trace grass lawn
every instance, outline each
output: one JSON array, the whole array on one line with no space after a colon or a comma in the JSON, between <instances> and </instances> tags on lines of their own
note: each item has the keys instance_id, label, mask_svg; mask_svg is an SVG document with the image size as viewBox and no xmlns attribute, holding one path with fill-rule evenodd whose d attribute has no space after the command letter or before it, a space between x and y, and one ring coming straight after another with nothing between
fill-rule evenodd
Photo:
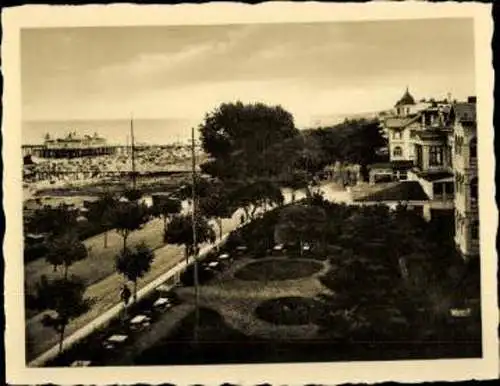
<instances>
[{"instance_id":1,"label":"grass lawn","mask_svg":"<svg viewBox=\"0 0 500 386\"><path fill-rule=\"evenodd\" d=\"M270 260L258 261L246 265L235 273L235 277L240 280L253 281L269 281L290 280L310 276L315 273L320 271L323 267L321 263L311 260L299 260L269 259Z\"/></svg>"},{"instance_id":2,"label":"grass lawn","mask_svg":"<svg viewBox=\"0 0 500 386\"><path fill-rule=\"evenodd\" d=\"M89 252L89 257L72 265L69 270L69 273L81 277L85 282L89 286L107 277L116 271L115 264L115 259L123 246L122 238L114 231L108 232L108 246L104 249L104 235L99 235L83 241ZM25 280L26 294L32 294L35 288L35 284L39 281L42 275L46 275L49 279L62 276L62 270L61 266L55 273L52 265L48 264L44 258L40 258L25 265ZM146 242L148 246L155 249L163 245L163 234L162 236L163 223L161 219L154 219L146 224L143 229L132 233L129 238L127 244L132 247L141 241Z\"/></svg>"}]
</instances>

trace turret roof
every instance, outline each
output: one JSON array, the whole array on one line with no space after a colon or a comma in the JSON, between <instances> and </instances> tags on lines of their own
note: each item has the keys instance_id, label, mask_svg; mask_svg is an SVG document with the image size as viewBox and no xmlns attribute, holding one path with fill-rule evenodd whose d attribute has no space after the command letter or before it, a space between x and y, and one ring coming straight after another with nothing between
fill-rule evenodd
<instances>
[{"instance_id":1,"label":"turret roof","mask_svg":"<svg viewBox=\"0 0 500 386\"><path fill-rule=\"evenodd\" d=\"M411 94L410 95L409 91L407 87L406 90L404 94L400 100L396 103L395 107L401 106L404 105L414 105L416 104L415 100Z\"/></svg>"}]
</instances>

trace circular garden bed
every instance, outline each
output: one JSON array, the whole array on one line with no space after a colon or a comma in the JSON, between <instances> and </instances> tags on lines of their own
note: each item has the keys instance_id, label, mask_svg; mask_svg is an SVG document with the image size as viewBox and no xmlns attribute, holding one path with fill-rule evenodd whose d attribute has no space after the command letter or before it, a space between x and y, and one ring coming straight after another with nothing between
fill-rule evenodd
<instances>
[{"instance_id":1,"label":"circular garden bed","mask_svg":"<svg viewBox=\"0 0 500 386\"><path fill-rule=\"evenodd\" d=\"M238 270L235 274L236 279L251 281L268 281L291 280L310 276L315 273L319 272L324 266L319 262L308 260L295 260L269 259L271 260L258 261L250 263Z\"/></svg>"},{"instance_id":2,"label":"circular garden bed","mask_svg":"<svg viewBox=\"0 0 500 386\"><path fill-rule=\"evenodd\" d=\"M324 310L322 303L310 298L298 297L283 297L265 301L258 306L255 311L256 316L264 321L278 325L304 325L314 323L317 321L318 317Z\"/></svg>"}]
</instances>

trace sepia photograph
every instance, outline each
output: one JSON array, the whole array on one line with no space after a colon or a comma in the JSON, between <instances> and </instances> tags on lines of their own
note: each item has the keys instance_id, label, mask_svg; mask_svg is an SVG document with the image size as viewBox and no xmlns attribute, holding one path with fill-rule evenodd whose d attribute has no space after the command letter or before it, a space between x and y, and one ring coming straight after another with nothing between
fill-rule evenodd
<instances>
[{"instance_id":1,"label":"sepia photograph","mask_svg":"<svg viewBox=\"0 0 500 386\"><path fill-rule=\"evenodd\" d=\"M288 18L267 16L265 4L248 19L229 11L225 20L210 6L172 11L143 24L148 7L130 7L122 24L113 7L97 7L104 23L98 24L82 6L80 22L70 23L61 10L54 25L38 21L17 27L14 66L6 69L6 91L12 90L5 110L11 126L3 125L5 174L10 196L5 201L10 274L16 312L8 309L7 322L15 324L21 366L39 371L78 368L73 382L81 384L83 371L113 367L117 373L134 368L173 368L204 365L205 370L241 364L252 374L262 365L348 365L362 366L417 363L438 371L442 360L470 364L471 376L485 375L486 362L498 361L495 233L497 212L493 199L493 98L489 51L482 60L477 53L489 49L491 31L478 35L478 24L489 17L489 7L439 6L417 18L406 5L372 18L359 10L384 11L384 7L357 8L336 19L320 11ZM136 11L145 17L130 23ZM182 11L195 17L181 20ZM79 6L67 15L78 16Z\"/></svg>"}]
</instances>

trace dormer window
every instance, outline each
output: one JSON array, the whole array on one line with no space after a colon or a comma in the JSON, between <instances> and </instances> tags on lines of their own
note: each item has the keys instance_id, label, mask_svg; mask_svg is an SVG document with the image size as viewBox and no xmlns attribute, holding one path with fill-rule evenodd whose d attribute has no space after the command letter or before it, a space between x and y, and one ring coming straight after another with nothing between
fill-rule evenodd
<instances>
[{"instance_id":1,"label":"dormer window","mask_svg":"<svg viewBox=\"0 0 500 386\"><path fill-rule=\"evenodd\" d=\"M470 198L472 203L477 203L478 197L478 180L477 178L473 178L470 183Z\"/></svg>"},{"instance_id":2,"label":"dormer window","mask_svg":"<svg viewBox=\"0 0 500 386\"><path fill-rule=\"evenodd\" d=\"M471 159L473 159L477 158L477 140L478 139L474 138L470 141L469 146L469 155Z\"/></svg>"}]
</instances>

